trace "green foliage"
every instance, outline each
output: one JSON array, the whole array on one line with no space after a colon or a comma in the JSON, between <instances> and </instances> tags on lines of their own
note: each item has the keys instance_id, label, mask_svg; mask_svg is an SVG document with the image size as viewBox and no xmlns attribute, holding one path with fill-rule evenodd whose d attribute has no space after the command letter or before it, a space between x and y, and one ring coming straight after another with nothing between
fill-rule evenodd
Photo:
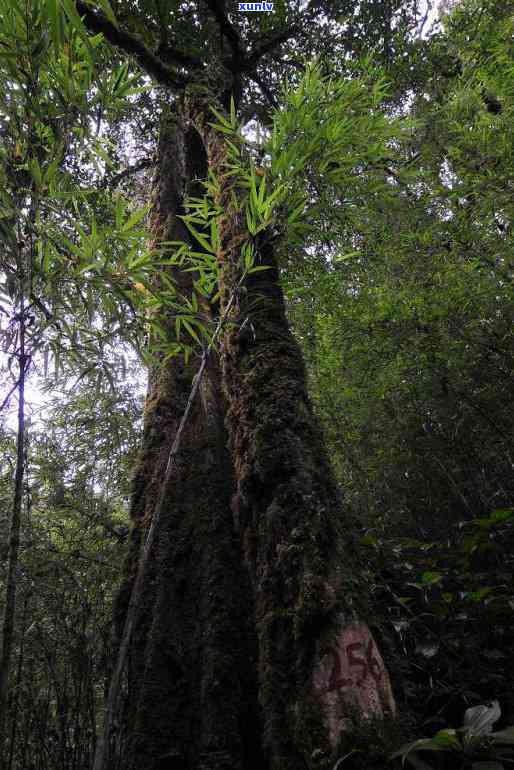
<instances>
[{"instance_id":1,"label":"green foliage","mask_svg":"<svg viewBox=\"0 0 514 770\"><path fill-rule=\"evenodd\" d=\"M445 30L426 41L407 39L417 17L405 3L276 4L275 14L231 15L247 50L292 23L296 31L291 42L265 56L256 83L246 84L239 109L213 110L214 127L226 140L227 169L234 182L233 208L246 224L247 237L241 245L241 280L258 269L259 240L271 236L278 251L291 322L305 352L312 391L341 486L349 521L360 521L363 575L372 595L375 625L384 642L398 703L418 735L458 721L464 707L498 696L510 722L514 714L511 687L513 534L512 485L513 380L512 205L514 98L511 6L461 2L446 20ZM221 182L211 172L202 195L184 201L190 241L149 248L143 192L123 176L141 143L151 155L162 95L144 85L140 71L97 35L89 35L72 0L0 0L0 85L6 97L0 106L0 312L7 373L19 352L19 298L24 291L33 369L66 391L42 433L32 428L22 548L20 610L16 652L20 667L10 711L16 731L14 767L26 768L35 755L41 767L88 767L107 670L108 618L123 548L127 482L138 436L141 406L132 391L143 375L132 362L130 345L151 365L168 356L190 354L213 340L212 309L217 307L223 212L217 203ZM216 91L222 78L219 29L209 13L188 12L180 2L107 3L88 3L134 34L162 58L174 47L205 62ZM499 770L499 760L469 726L402 749L397 756L415 765L437 747L436 760ZM0 508L9 506L14 444L8 431L1 434ZM241 114L258 115L267 141L257 148L242 135ZM183 295L167 268L192 272L193 293ZM380 762L381 746L369 743L363 762ZM304 73L302 60L319 55ZM363 754L351 748L348 763Z\"/></svg>"},{"instance_id":2,"label":"green foliage","mask_svg":"<svg viewBox=\"0 0 514 770\"><path fill-rule=\"evenodd\" d=\"M107 76L102 70L112 57L99 35L89 38L71 3L64 4L35 0L29 3L0 3L2 26L0 34L0 83L8 95L0 110L3 141L0 158L0 235L4 245L1 261L0 302L6 313L26 293L26 321L31 327L29 350L33 361L40 355L46 375L51 357L56 376L60 371L83 376L95 369L113 376L108 349L127 332L134 331L134 345L142 336L133 297L133 285L140 280L144 262L149 260L142 250L146 233L140 224L147 210L128 210L127 203L101 193L95 172L110 164L109 145L92 123L92 111L105 116L119 109L140 76L130 76L128 66L114 67ZM2 331L7 351L16 354L16 318Z\"/></svg>"},{"instance_id":3,"label":"green foliage","mask_svg":"<svg viewBox=\"0 0 514 770\"><path fill-rule=\"evenodd\" d=\"M510 504L512 497L512 390L513 322L511 205L512 147L512 104L505 28L484 12L479 29L488 30L470 42L462 18L452 29L451 38L437 38L438 51L449 51L464 72L444 78L434 69L414 101L410 122L375 169L376 188L370 182L360 195L339 206L326 203L327 235L294 262L288 253L286 284L292 322L306 351L313 390L349 505L361 519L387 517L390 523L427 538L465 517L483 516L492 508ZM491 114L483 97L484 83L493 74L502 82L501 113ZM464 92L477 108L471 116L455 103ZM481 43L480 68L468 56Z\"/></svg>"},{"instance_id":4,"label":"green foliage","mask_svg":"<svg viewBox=\"0 0 514 770\"><path fill-rule=\"evenodd\" d=\"M33 421L29 441L22 524L15 637L9 708L12 720L4 753L17 768L51 764L53 768L88 767L91 761L99 715L109 674L112 605L128 532L125 503L129 491L127 483L139 436L141 401L136 402L126 385L118 388L116 399L110 392L95 392L84 383L69 397L60 396L54 409L47 410L45 424ZM7 502L16 452L9 430L0 433L0 500ZM0 553L5 546L6 526L2 526ZM3 590L3 570L0 585Z\"/></svg>"},{"instance_id":5,"label":"green foliage","mask_svg":"<svg viewBox=\"0 0 514 770\"><path fill-rule=\"evenodd\" d=\"M377 180L368 178L390 150L387 144L400 133L400 125L389 119L381 108L386 90L385 80L366 64L350 78L323 77L320 65L308 66L299 86L286 90L283 109L275 111L273 131L263 148L263 165L258 165L242 135L233 100L229 116L213 108L213 113L218 122L210 125L223 135L226 143L228 176L233 179L234 191L232 206L246 221L248 238L241 246L242 277L267 267L255 263L254 240L262 233L280 233L288 247L308 238L316 239L324 226L329 196L360 196L370 184L377 191ZM204 197L187 199L185 206L191 212L182 218L201 250L197 251L184 243L163 243L163 247L174 247L175 253L166 261L196 273L195 291L207 299L217 288L222 245L220 239L220 218L225 215L217 203L221 183L210 169ZM195 322L199 333L205 333L205 327L191 314L182 320L177 315L177 337L182 324L198 342L197 334L190 331ZM194 296L188 302L190 311L198 302ZM318 183L323 184L323 195L312 194L319 189Z\"/></svg>"},{"instance_id":6,"label":"green foliage","mask_svg":"<svg viewBox=\"0 0 514 770\"><path fill-rule=\"evenodd\" d=\"M418 735L458 722L465 707L497 697L501 700L507 724L514 722L510 667L512 596L512 472L514 317L512 286L512 101L509 21L487 11L462 7L449 34L437 36L428 52L434 57L411 104L409 122L363 183L360 195L348 199L340 182L342 205L326 204L324 237L318 235L314 246L305 235L299 255L285 251L284 278L291 320L307 359L311 387L346 503L346 521L359 521L363 529L362 553L372 600L372 616L386 650L393 686L409 730ZM483 93L501 103L501 112L491 112ZM382 109L393 110L386 98Z\"/></svg>"},{"instance_id":7,"label":"green foliage","mask_svg":"<svg viewBox=\"0 0 514 770\"><path fill-rule=\"evenodd\" d=\"M352 216L352 209L362 196L371 193L387 196L389 188L376 171L393 153L393 140L397 141L406 127L386 115L384 103L389 87L382 73L363 60L347 76L325 76L319 63L308 66L300 84L285 89L281 109L275 112L272 133L263 150L270 156L270 172L273 183L279 187L284 205L281 215L289 247L318 240L326 227L330 227L334 238L342 220Z\"/></svg>"},{"instance_id":8,"label":"green foliage","mask_svg":"<svg viewBox=\"0 0 514 770\"><path fill-rule=\"evenodd\" d=\"M393 754L392 758L401 758L403 767L406 761L417 770L430 770L435 767L468 768L472 770L504 770L505 766L504 761L510 763L514 753L514 728L512 727L493 733L492 726L499 718L501 713L498 701L494 701L489 705L479 705L467 710L464 716L464 727L457 729L448 728L438 731L432 739L419 739L403 747ZM437 765L429 764L421 758L420 751L424 758L427 752L438 755Z\"/></svg>"},{"instance_id":9,"label":"green foliage","mask_svg":"<svg viewBox=\"0 0 514 770\"><path fill-rule=\"evenodd\" d=\"M510 656L507 651L512 643L511 620L514 597L511 585L514 510L496 510L489 515L457 525L445 540L431 541L395 536L383 529L370 530L361 538L362 559L367 564L365 577L372 592L375 620L391 643L390 671L402 684L401 698L406 711L424 726L456 720L464 707L481 699L499 697L504 705L507 719L511 719L514 707L509 681Z\"/></svg>"}]
</instances>

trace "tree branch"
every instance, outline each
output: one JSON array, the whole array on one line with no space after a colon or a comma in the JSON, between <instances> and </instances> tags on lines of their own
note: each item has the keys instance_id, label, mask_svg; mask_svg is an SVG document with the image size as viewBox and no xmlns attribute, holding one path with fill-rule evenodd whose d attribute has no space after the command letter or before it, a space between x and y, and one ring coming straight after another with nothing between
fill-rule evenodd
<instances>
[{"instance_id":1,"label":"tree branch","mask_svg":"<svg viewBox=\"0 0 514 770\"><path fill-rule=\"evenodd\" d=\"M249 79L256 83L265 97L271 107L275 110L278 106L278 103L270 89L256 73L249 73L248 75Z\"/></svg>"},{"instance_id":2,"label":"tree branch","mask_svg":"<svg viewBox=\"0 0 514 770\"><path fill-rule=\"evenodd\" d=\"M8 403L10 399L10 398L14 392L18 387L20 381L19 378L18 378L4 399L1 405L0 406L0 411L1 413Z\"/></svg>"},{"instance_id":3,"label":"tree branch","mask_svg":"<svg viewBox=\"0 0 514 770\"><path fill-rule=\"evenodd\" d=\"M243 61L242 65L243 71L253 70L261 58L266 54L271 52L297 32L299 28L297 25L293 25L266 39L260 41Z\"/></svg>"},{"instance_id":4,"label":"tree branch","mask_svg":"<svg viewBox=\"0 0 514 770\"><path fill-rule=\"evenodd\" d=\"M234 64L238 63L242 57L242 49L240 36L235 28L234 28L225 12L223 2L219 0L207 0L207 6L216 20L221 32L227 39L232 49L234 56L232 60Z\"/></svg>"},{"instance_id":5,"label":"tree branch","mask_svg":"<svg viewBox=\"0 0 514 770\"><path fill-rule=\"evenodd\" d=\"M302 73L305 73L306 66L305 62L302 62L296 59L287 58L282 58L279 52L275 52L277 53L272 57L274 61L284 66L292 67L296 70Z\"/></svg>"},{"instance_id":6,"label":"tree branch","mask_svg":"<svg viewBox=\"0 0 514 770\"><path fill-rule=\"evenodd\" d=\"M114 177L110 179L104 178L100 186L102 188L113 188L126 178L142 170L154 167L156 161L152 158L146 158L137 163L128 167L114 176Z\"/></svg>"},{"instance_id":7,"label":"tree branch","mask_svg":"<svg viewBox=\"0 0 514 770\"><path fill-rule=\"evenodd\" d=\"M182 90L187 84L187 78L177 73L150 50L145 45L139 37L114 26L104 15L94 11L81 0L77 0L76 5L78 13L82 16L86 27L95 34L102 33L106 40L114 46L118 47L134 57L142 68L160 84ZM181 66L194 64L188 57L172 49L167 49L167 56Z\"/></svg>"}]
</instances>

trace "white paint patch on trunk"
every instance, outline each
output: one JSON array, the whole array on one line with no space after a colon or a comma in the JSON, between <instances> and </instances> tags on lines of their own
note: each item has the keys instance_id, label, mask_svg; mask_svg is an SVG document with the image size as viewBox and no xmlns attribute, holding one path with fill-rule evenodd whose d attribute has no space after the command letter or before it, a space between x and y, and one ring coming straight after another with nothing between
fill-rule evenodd
<instances>
[{"instance_id":1,"label":"white paint patch on trunk","mask_svg":"<svg viewBox=\"0 0 514 770\"><path fill-rule=\"evenodd\" d=\"M321 703L332 748L337 746L341 734L351 728L352 717L356 714L365 719L373 717L395 717L396 707L387 670L376 644L366 624L358 622L342 625L338 631L329 638L320 640L318 644L317 658L313 673L313 687L315 696Z\"/></svg>"}]
</instances>

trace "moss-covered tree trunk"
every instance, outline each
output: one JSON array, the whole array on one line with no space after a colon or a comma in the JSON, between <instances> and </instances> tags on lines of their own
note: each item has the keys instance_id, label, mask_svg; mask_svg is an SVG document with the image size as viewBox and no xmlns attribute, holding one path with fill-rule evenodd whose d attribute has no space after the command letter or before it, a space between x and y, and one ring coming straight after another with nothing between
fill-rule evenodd
<instances>
[{"instance_id":1,"label":"moss-covered tree trunk","mask_svg":"<svg viewBox=\"0 0 514 770\"><path fill-rule=\"evenodd\" d=\"M252 274L241 284L240 249L247 237L245 215L234 202L238 192L228 166L223 138L209 126L210 116L205 102L198 94L185 100L183 117L166 121L161 136L152 223L155 241L188 238L180 219L184 195L211 169L219 181L219 203L224 212L221 224L221 309L233 322L224 334L220 369L212 358L185 429L153 555L144 579L142 605L132 644L128 714L129 745L127 766L133 770L232 770L297 770L332 766L350 727L365 717L392 713L394 706L386 670L366 624L362 622L355 558L334 480L308 394L302 353L289 328L272 242L264 233L255 244L258 258L269 269ZM161 488L167 457L190 393L199 360L186 363L178 359L155 367L150 375L142 453L135 480L132 513L134 524L126 578L118 606L118 624L122 619L139 558L141 540L151 520ZM173 275L184 292L190 288L190 272Z\"/></svg>"},{"instance_id":2,"label":"moss-covered tree trunk","mask_svg":"<svg viewBox=\"0 0 514 770\"><path fill-rule=\"evenodd\" d=\"M233 492L233 477L224 426L225 409L217 363L210 359L184 432L162 514L155 550L145 575L140 612L132 642L129 681L127 766L136 770L167 770L173 768L233 768L262 767L251 649L250 592L239 558L230 503ZM193 356L188 364L177 358L154 367L150 374L142 450L134 482L132 509L133 528L125 581L118 600L117 623L121 627L140 556L140 543L149 525L160 490L169 451L190 394L199 362ZM188 239L180 218L184 194L191 191L192 180L206 177L205 156L199 136L176 117L163 120L151 222L155 241ZM183 292L191 286L191 273L173 274Z\"/></svg>"},{"instance_id":3,"label":"moss-covered tree trunk","mask_svg":"<svg viewBox=\"0 0 514 770\"><path fill-rule=\"evenodd\" d=\"M359 620L361 604L350 527L346 527L338 492L309 397L302 353L288 325L272 242L266 234L253 243L260 263L269 269L251 274L241 287L241 244L249 239L244 210L240 206L223 136L211 127L203 99L192 97L190 110L205 143L209 166L219 182L219 204L224 213L220 226L221 295L222 309L230 308L231 324L224 338L222 361L224 389L229 404L226 419L235 477L234 507L243 557L253 589L255 631L258 642L258 692L264 720L263 745L269 766L275 770L320 766L334 761L343 736L354 720L393 712L394 706L387 671L366 625Z\"/></svg>"}]
</instances>

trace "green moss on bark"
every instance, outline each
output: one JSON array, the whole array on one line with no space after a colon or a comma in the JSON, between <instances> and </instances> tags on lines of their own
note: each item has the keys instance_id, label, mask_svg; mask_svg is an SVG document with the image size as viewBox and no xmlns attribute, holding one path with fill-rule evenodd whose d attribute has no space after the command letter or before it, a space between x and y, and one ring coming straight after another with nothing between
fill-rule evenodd
<instances>
[{"instance_id":1,"label":"green moss on bark","mask_svg":"<svg viewBox=\"0 0 514 770\"><path fill-rule=\"evenodd\" d=\"M129 676L128 745L125 767L135 770L188 770L236 770L262 766L254 671L250 590L241 567L230 502L233 492L233 478L224 425L225 408L216 362L211 360L201 384L201 397L196 400L185 428L161 518L156 547L144 581L140 616L134 633ZM134 480L132 504L133 527L125 581L118 602L118 626L122 623L138 560L141 539L152 518L162 483L167 457L192 387L199 361L193 356L187 365L177 358L155 367L150 374L141 456ZM165 122L161 137L152 222L155 241L185 239L187 235L180 219L183 196L191 180L202 175L201 139L179 117ZM173 276L185 293L192 287L191 273L178 273Z\"/></svg>"},{"instance_id":2,"label":"green moss on bark","mask_svg":"<svg viewBox=\"0 0 514 770\"><path fill-rule=\"evenodd\" d=\"M258 643L258 675L259 699L264 715L263 746L271 768L279 770L312 766L314 756L332 754L323 716L310 697L316 644L321 632L335 622L336 610L353 611L345 589L345 579L354 571L348 537L343 553L337 546L345 541L337 524L341 522L341 508L334 479L307 392L307 381L302 354L289 328L272 246L265 236L254 244L259 263L269 269L250 275L241 288L240 245L249 238L243 213L234 203L239 193L229 167L223 136L207 126L198 104L197 126L203 132L209 163L220 185L218 203L224 214L220 221L221 308L230 308L230 325L223 341L223 380L229 406L226 419L236 480L236 492L233 502L239 524L242 548L255 599L255 626Z\"/></svg>"}]
</instances>

